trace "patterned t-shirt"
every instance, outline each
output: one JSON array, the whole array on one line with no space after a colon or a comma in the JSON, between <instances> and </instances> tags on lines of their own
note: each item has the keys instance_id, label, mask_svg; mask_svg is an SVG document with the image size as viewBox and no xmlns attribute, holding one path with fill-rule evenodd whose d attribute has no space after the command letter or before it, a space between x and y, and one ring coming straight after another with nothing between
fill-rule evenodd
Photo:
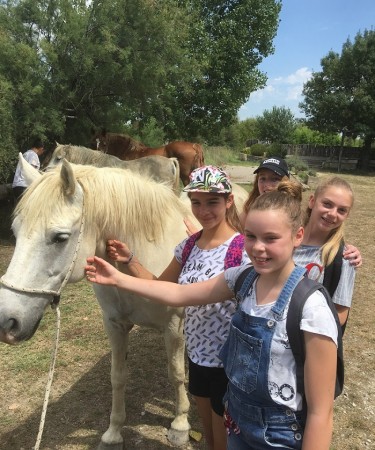
<instances>
[{"instance_id":1,"label":"patterned t-shirt","mask_svg":"<svg viewBox=\"0 0 375 450\"><path fill-rule=\"evenodd\" d=\"M324 276L324 269L321 258L321 250L319 246L300 245L294 252L293 258L296 265L304 267L308 270L308 277L322 283ZM355 270L348 260L343 259L340 279L337 287L332 299L334 303L347 307L351 306L354 287L355 275Z\"/></svg>"},{"instance_id":2,"label":"patterned t-shirt","mask_svg":"<svg viewBox=\"0 0 375 450\"><path fill-rule=\"evenodd\" d=\"M271 350L268 377L268 386L270 395L274 401L278 404L284 405L295 411L302 409L302 397L297 392L296 365L290 346L286 329L286 320L289 304L285 307L283 317L278 321L271 309L275 302L270 303L263 305L258 305L256 299L256 279L240 306L240 308L246 313L253 316L276 320L276 325L271 345ZM300 324L300 329L305 331L330 337L337 344L337 326L332 313L328 305L324 296L321 292L316 291L307 299L302 312L302 318ZM241 267L227 269L225 272L225 278L229 289L233 290L238 277L243 270Z\"/></svg>"},{"instance_id":3,"label":"patterned t-shirt","mask_svg":"<svg viewBox=\"0 0 375 450\"><path fill-rule=\"evenodd\" d=\"M229 333L229 326L231 318L235 311L235 304L232 299L224 302L199 306L190 306L185 308L185 335L187 350L189 357L193 362L202 366L211 367L223 367L222 363L218 355ZM228 240L219 246L209 250L202 250L196 244L192 249L178 279L178 284L188 284L207 280L216 276L224 271L224 259L230 243L239 233L236 233ZM182 257L182 252L187 239L186 239L175 248L175 256L177 261L181 263ZM249 259L245 250L243 251L241 266L249 263Z\"/></svg>"}]
</instances>

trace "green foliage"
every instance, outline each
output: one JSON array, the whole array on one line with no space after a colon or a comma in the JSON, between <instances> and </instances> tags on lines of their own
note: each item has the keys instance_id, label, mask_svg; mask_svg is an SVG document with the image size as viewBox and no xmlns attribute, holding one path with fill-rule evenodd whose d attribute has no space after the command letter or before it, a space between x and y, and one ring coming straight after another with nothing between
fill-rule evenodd
<instances>
[{"instance_id":1,"label":"green foliage","mask_svg":"<svg viewBox=\"0 0 375 450\"><path fill-rule=\"evenodd\" d=\"M307 125L299 124L294 131L291 143L296 144L307 144L328 145L335 146L340 145L341 141L339 134L335 133L321 132L311 129Z\"/></svg>"},{"instance_id":2,"label":"green foliage","mask_svg":"<svg viewBox=\"0 0 375 450\"><path fill-rule=\"evenodd\" d=\"M352 44L349 39L343 44L341 55L332 51L321 60L322 71L314 73L311 79L305 83L303 91L304 99L300 106L308 119L309 126L320 131L339 133L351 137L362 136L365 148L361 155L361 164L363 168L368 163L370 148L375 136L375 30L365 30L362 34L358 32Z\"/></svg>"},{"instance_id":3,"label":"green foliage","mask_svg":"<svg viewBox=\"0 0 375 450\"><path fill-rule=\"evenodd\" d=\"M160 147L165 141L165 135L163 130L159 127L155 118L151 117L145 124L141 132L140 141L150 147Z\"/></svg>"},{"instance_id":4,"label":"green foliage","mask_svg":"<svg viewBox=\"0 0 375 450\"><path fill-rule=\"evenodd\" d=\"M135 0L128 2L124 0L82 2L18 0L0 3L0 80L9 84L8 110L14 124L11 136L16 152L28 146L32 135L37 135L46 140L88 145L91 127L103 127L110 131L121 131L129 124L151 142L176 138L191 140L199 138L215 139L222 129L236 123L237 111L253 91L265 85L266 77L257 67L263 58L273 53L272 40L276 34L281 4L280 0L265 0L261 2L250 0L226 2L222 5L207 0L193 0L188 2ZM234 129L229 131L224 142L234 148L243 147L241 133Z\"/></svg>"},{"instance_id":5,"label":"green foliage","mask_svg":"<svg viewBox=\"0 0 375 450\"><path fill-rule=\"evenodd\" d=\"M296 121L292 112L289 108L281 107L274 107L270 110L265 110L262 116L257 116L257 126L259 133L259 138L264 141L268 141L272 143L289 143L291 139L296 126Z\"/></svg>"},{"instance_id":6,"label":"green foliage","mask_svg":"<svg viewBox=\"0 0 375 450\"><path fill-rule=\"evenodd\" d=\"M307 171L309 170L308 166L306 162L302 161L302 159L296 155L292 155L294 156L287 157L286 160L289 170L295 173L298 173L303 171Z\"/></svg>"},{"instance_id":7,"label":"green foliage","mask_svg":"<svg viewBox=\"0 0 375 450\"><path fill-rule=\"evenodd\" d=\"M265 155L267 153L268 147L267 145L258 143L259 144L254 144L250 147L250 151L251 155L255 156L259 156L261 157Z\"/></svg>"},{"instance_id":8,"label":"green foliage","mask_svg":"<svg viewBox=\"0 0 375 450\"><path fill-rule=\"evenodd\" d=\"M238 163L237 153L227 147L221 146L207 146L204 150L205 163L214 165L222 167L228 164Z\"/></svg>"},{"instance_id":9,"label":"green foliage","mask_svg":"<svg viewBox=\"0 0 375 450\"><path fill-rule=\"evenodd\" d=\"M283 158L285 158L285 157L287 153L287 149L280 144L275 142L267 146L267 157L275 156L279 156Z\"/></svg>"}]
</instances>

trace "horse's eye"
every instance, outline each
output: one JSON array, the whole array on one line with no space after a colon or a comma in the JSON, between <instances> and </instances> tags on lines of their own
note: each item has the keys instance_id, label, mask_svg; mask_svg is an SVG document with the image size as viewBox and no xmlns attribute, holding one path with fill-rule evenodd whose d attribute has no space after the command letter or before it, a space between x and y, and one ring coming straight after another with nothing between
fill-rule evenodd
<instances>
[{"instance_id":1,"label":"horse's eye","mask_svg":"<svg viewBox=\"0 0 375 450\"><path fill-rule=\"evenodd\" d=\"M66 241L70 238L70 234L66 233L58 233L60 234L56 234L53 238L53 243L62 243Z\"/></svg>"}]
</instances>

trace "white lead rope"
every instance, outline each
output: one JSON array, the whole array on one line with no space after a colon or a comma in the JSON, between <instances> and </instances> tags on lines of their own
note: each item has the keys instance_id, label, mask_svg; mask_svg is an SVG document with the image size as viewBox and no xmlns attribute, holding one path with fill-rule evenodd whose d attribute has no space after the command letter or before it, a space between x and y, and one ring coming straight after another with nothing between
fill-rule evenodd
<instances>
[{"instance_id":1,"label":"white lead rope","mask_svg":"<svg viewBox=\"0 0 375 450\"><path fill-rule=\"evenodd\" d=\"M34 450L39 450L39 445L40 447L44 426L47 409L53 378L54 371L57 355L58 345L60 330L60 311L58 306L56 306L56 335L51 361L48 377L43 406L39 428L39 430Z\"/></svg>"}]
</instances>

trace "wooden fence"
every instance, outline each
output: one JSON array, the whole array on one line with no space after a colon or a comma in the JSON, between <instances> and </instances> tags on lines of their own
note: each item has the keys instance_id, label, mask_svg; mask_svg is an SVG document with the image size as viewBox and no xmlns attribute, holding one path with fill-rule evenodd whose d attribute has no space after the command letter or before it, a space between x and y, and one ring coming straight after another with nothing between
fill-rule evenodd
<instances>
[{"instance_id":1,"label":"wooden fence","mask_svg":"<svg viewBox=\"0 0 375 450\"><path fill-rule=\"evenodd\" d=\"M298 156L303 161L307 163L309 167L318 169L321 168L351 170L356 169L362 148L356 147L325 146L309 145L310 144L293 145L287 144L283 146L284 151L286 149L288 156ZM369 169L375 169L375 161L374 159L370 161Z\"/></svg>"}]
</instances>

